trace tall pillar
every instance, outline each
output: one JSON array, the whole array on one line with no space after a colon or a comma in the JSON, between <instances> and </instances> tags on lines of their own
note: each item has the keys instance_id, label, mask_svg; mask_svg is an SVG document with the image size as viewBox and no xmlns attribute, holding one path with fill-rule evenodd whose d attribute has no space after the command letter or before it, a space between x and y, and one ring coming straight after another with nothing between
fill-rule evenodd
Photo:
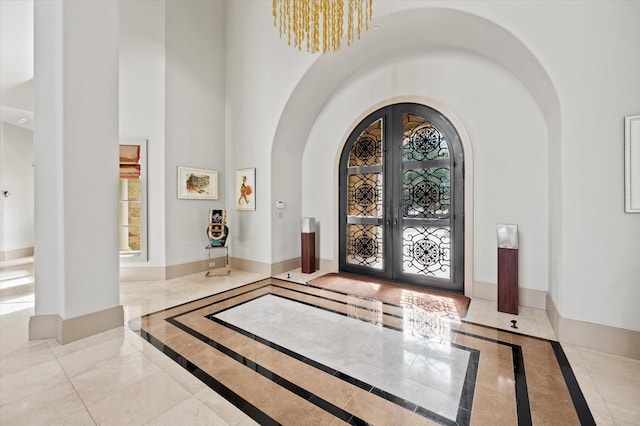
<instances>
[{"instance_id":1,"label":"tall pillar","mask_svg":"<svg viewBox=\"0 0 640 426\"><path fill-rule=\"evenodd\" d=\"M499 224L497 229L498 239L498 289L497 287L498 298L497 307L499 312L503 312L518 315L518 225Z\"/></svg>"},{"instance_id":2,"label":"tall pillar","mask_svg":"<svg viewBox=\"0 0 640 426\"><path fill-rule=\"evenodd\" d=\"M35 314L29 319L29 339L54 338L65 343L122 325L124 317L119 295L118 214L118 1L101 1L73 2L54 0L34 3L34 31L35 51L34 72L35 102L34 154L35 202Z\"/></svg>"},{"instance_id":3,"label":"tall pillar","mask_svg":"<svg viewBox=\"0 0 640 426\"><path fill-rule=\"evenodd\" d=\"M301 222L301 269L302 273L312 273L316 271L315 241L315 219L311 217L304 217Z\"/></svg>"}]
</instances>

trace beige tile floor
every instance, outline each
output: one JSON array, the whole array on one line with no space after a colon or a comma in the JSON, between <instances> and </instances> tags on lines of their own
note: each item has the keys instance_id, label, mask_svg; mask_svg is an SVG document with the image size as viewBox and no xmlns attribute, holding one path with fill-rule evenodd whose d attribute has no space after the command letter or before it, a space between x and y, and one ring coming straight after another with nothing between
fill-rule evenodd
<instances>
[{"instance_id":1,"label":"beige tile floor","mask_svg":"<svg viewBox=\"0 0 640 426\"><path fill-rule=\"evenodd\" d=\"M242 412L211 390L125 326L62 346L54 340L28 341L28 321L33 312L33 277L32 258L0 263L0 425L89 425L98 424L157 425L182 424L247 425L256 423ZM640 361L562 344L598 425L640 425ZM227 290L266 277L234 270L230 276L205 278L202 273L164 281L121 282L121 302L124 306L126 320L207 295ZM551 339L555 336L544 311L522 307L517 317L496 312L495 301L473 299L466 320L509 330L510 319L517 319L521 333ZM277 277L303 283L323 273L301 274L298 269Z\"/></svg>"}]
</instances>

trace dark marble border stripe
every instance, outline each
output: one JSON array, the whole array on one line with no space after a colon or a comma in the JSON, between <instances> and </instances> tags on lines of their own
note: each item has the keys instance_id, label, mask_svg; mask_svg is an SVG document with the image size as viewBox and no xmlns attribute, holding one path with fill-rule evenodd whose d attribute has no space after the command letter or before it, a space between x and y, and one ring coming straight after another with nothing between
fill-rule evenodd
<instances>
[{"instance_id":1,"label":"dark marble border stripe","mask_svg":"<svg viewBox=\"0 0 640 426\"><path fill-rule=\"evenodd\" d=\"M356 378L338 371L334 369L281 346L260 336L256 335L227 322L215 317L217 314L249 302L249 300L209 315L207 318L234 331L281 352L292 358L296 359L344 381L376 395L424 417L444 425L469 425L470 415L475 387L480 351L472 348L468 348L452 342L448 345L470 352L470 356L467 366L467 370L460 399L457 419L454 421L428 409L378 388ZM277 294L271 295L343 316L350 317L348 314ZM372 322L374 324L400 332L404 330L392 326ZM252 300L256 300L266 295L261 295ZM354 318L363 321L364 319Z\"/></svg>"},{"instance_id":2,"label":"dark marble border stripe","mask_svg":"<svg viewBox=\"0 0 640 426\"><path fill-rule=\"evenodd\" d=\"M552 345L561 368L562 373L580 420L585 424L594 424L593 418L569 364L558 342L535 336L531 336L514 331L500 329L466 320L460 318L460 322L480 327L547 342ZM262 282L266 283L249 291L212 302L213 304L255 291L270 285L287 290L340 303L344 302L320 295L306 293L277 284L277 282L286 282L293 285L304 287L309 287L331 293L339 294L358 299L378 303L392 307L405 308L405 306L387 302L368 297L355 295L332 289L274 278L267 278L249 283L217 294L219 295ZM528 393L525 385L523 390L519 391L518 382L526 381L526 375L524 375L524 363L520 366L515 365L517 356L514 356L514 373L522 371L520 381L516 375L516 397L518 406L522 401L529 409L518 409L519 417L519 424L526 424L531 421ZM451 332L460 334L494 343L512 347L517 346L521 352L521 347L510 343L452 328ZM209 298L217 295L211 295L177 305L173 307L151 313L143 316L151 315ZM138 332L140 318L129 320L129 325L133 330ZM399 318L399 316L382 310L383 315ZM366 307L355 305L360 309L374 311ZM206 307L206 305L194 309L194 311ZM526 391L527 395L520 395ZM184 315L186 312L175 316ZM561 353L557 352L559 347ZM522 416L519 414L523 411ZM448 318L445 314L444 318Z\"/></svg>"},{"instance_id":3,"label":"dark marble border stripe","mask_svg":"<svg viewBox=\"0 0 640 426\"><path fill-rule=\"evenodd\" d=\"M261 425L281 425L279 423L255 406L237 394L184 357L144 330L139 330L138 334L143 338L193 375L209 387Z\"/></svg>"},{"instance_id":4,"label":"dark marble border stripe","mask_svg":"<svg viewBox=\"0 0 640 426\"><path fill-rule=\"evenodd\" d=\"M500 329L483 324L477 323L459 318L460 322L489 329L503 332L528 338L547 342L552 346L568 389L581 424L588 425L595 425L595 421L564 352L559 342L541 337L527 335L516 331ZM518 407L518 414L519 424L531 424L531 418L530 405L526 383L526 375L524 371L524 363L521 346L451 328L452 332L487 341L512 347L514 363L514 371L516 382L516 395ZM313 288L374 302L380 302L385 305L404 308L402 304L395 304L363 296L354 295L341 291L318 286L307 283L306 285ZM383 315L401 318L396 315L382 311ZM335 300L325 297L314 295L329 300ZM362 309L368 308L357 306ZM448 318L445 314L441 316ZM295 284L299 283L288 281Z\"/></svg>"},{"instance_id":5,"label":"dark marble border stripe","mask_svg":"<svg viewBox=\"0 0 640 426\"><path fill-rule=\"evenodd\" d=\"M349 297L357 300L361 300L373 303L378 303L400 309L405 309L408 307L393 304L383 301L365 297L331 290L309 285L298 284L299 286L308 287L319 289ZM304 292L305 291L290 288L277 284L272 283L271 286L308 296L341 304L348 305L346 302L321 295ZM357 304L350 305L359 309L370 312L380 312L384 315L395 318L403 319L403 316L382 310L377 310Z\"/></svg>"},{"instance_id":6,"label":"dark marble border stripe","mask_svg":"<svg viewBox=\"0 0 640 426\"><path fill-rule=\"evenodd\" d=\"M559 342L550 341L560 367L563 376L568 388L581 425L596 425L596 423L586 401L571 367L567 357Z\"/></svg>"},{"instance_id":7,"label":"dark marble border stripe","mask_svg":"<svg viewBox=\"0 0 640 426\"><path fill-rule=\"evenodd\" d=\"M488 342L502 345L511 347L515 346L519 346L512 343L508 342L501 341L494 338L478 335L465 331L455 329L451 329L451 332L454 333L462 335L471 337L479 340L483 340Z\"/></svg>"},{"instance_id":8,"label":"dark marble border stripe","mask_svg":"<svg viewBox=\"0 0 640 426\"><path fill-rule=\"evenodd\" d=\"M521 356L517 357L514 353L513 360L517 411L519 424L526 425L531 423L531 418L530 405L524 372L524 364ZM325 300L344 305L348 305L346 302L289 288L283 286L273 282L273 279L269 284L265 283L265 286L258 287L236 295L227 297L211 303L211 304L178 314L167 319L174 319L181 316L212 305L254 292L267 286L275 287L292 292ZM475 380L472 387L468 389L466 380L463 388L458 416L455 423L462 424L469 424L467 423L458 423L458 420L463 421L468 415L467 411L471 412L471 405L475 387ZM521 347L508 342L504 342L496 339L467 332L453 328L450 328L451 332L490 342L495 344L499 344L511 347L513 351L518 351L521 355ZM350 294L320 287L292 282L287 282L305 288L307 286L333 293L339 294L361 300L365 300L391 306L404 308L402 306L374 299ZM286 296L268 293L272 295L345 316L349 316L348 314L312 304ZM325 366L307 358L302 357L302 361L330 374L335 374L328 371L329 367ZM421 407L420 410L411 408L413 404L416 408L418 406L410 402L404 407L431 419L435 420L437 419L428 416L430 411ZM350 383L365 389L372 386L353 378L342 378ZM216 312L207 317L212 320L213 315L243 304L265 295L263 294ZM295 357L297 354L284 348L278 346L279 350L289 356ZM381 325L387 328L402 332L403 329L375 322L375 324ZM402 317L383 311L381 314L397 318ZM353 306L368 311L372 311L371 309L358 305ZM482 326L489 329L496 329L485 325L471 323L474 325ZM475 351L475 349L458 346L462 349L470 351ZM520 333L512 332L508 330L503 330L511 334L520 335ZM273 342L265 341L260 343L268 345ZM223 324L233 329L235 327L227 323ZM237 328L236 332L242 333L245 331ZM463 403L469 400L469 395L471 395L471 403ZM477 364L475 365L476 372L473 377L477 376ZM441 416L446 422L451 420ZM253 335L250 333L253 339L259 340ZM362 321L366 321L365 319L357 318ZM467 368L472 367L471 362ZM439 416L436 412L431 414ZM445 315L443 319L449 319ZM363 386L358 385L359 381ZM535 338L541 340L547 340L545 339ZM468 408L464 407L468 404Z\"/></svg>"},{"instance_id":9,"label":"dark marble border stripe","mask_svg":"<svg viewBox=\"0 0 640 426\"><path fill-rule=\"evenodd\" d=\"M259 291L267 287L271 287L272 283L266 283L266 284L226 297L213 301L197 307L165 318L165 319L174 318L190 314L196 311L224 302ZM246 286L242 286L213 295L207 296L196 300L192 303L198 302L211 297L219 295L223 295L228 292L230 292ZM144 315L145 316L150 316L173 309L174 308L169 308L162 310L155 313ZM175 306L177 307L189 304L189 302ZM226 308L219 311L221 312L230 308ZM241 301L239 304L246 303ZM256 284L257 283L252 283L248 285ZM257 298L264 295L256 296Z\"/></svg>"},{"instance_id":10,"label":"dark marble border stripe","mask_svg":"<svg viewBox=\"0 0 640 426\"><path fill-rule=\"evenodd\" d=\"M257 281L218 293L214 295L202 297L191 302L187 302L146 315L152 315L182 306L188 304L200 301L214 296L232 292L238 289L263 282L264 285L230 296L217 300L205 305L175 315L169 318L178 317L215 304L230 300L237 297L251 293L269 286L301 294L308 296L341 304L348 305L346 302L328 297L311 293L307 293L301 290L289 288L275 282L283 282L304 288L308 287L353 298L357 300L363 300L406 310L407 306L392 303L363 296L351 294L337 290L317 286L309 284L305 284L273 278ZM380 312L385 316L403 320L403 316L384 311L384 310L379 311L360 305L354 305L353 306L359 309L370 312ZM447 315L433 314L437 317L440 317L446 320L452 320ZM426 310L422 308L415 308L411 307L411 309ZM312 304L307 304L310 306L317 306ZM226 310L227 308L218 312Z\"/></svg>"},{"instance_id":11,"label":"dark marble border stripe","mask_svg":"<svg viewBox=\"0 0 640 426\"><path fill-rule=\"evenodd\" d=\"M254 288L256 289L249 290L239 294L245 294L258 289L271 285L271 278L264 278L266 279L261 279L241 285L237 287L217 293L195 299L191 301L186 302L177 304L177 305L162 309L146 314L141 316L149 316L158 314L164 312L190 304L205 300L205 299L221 295L232 292L239 289L249 286L257 284L264 281L265 283L264 285ZM225 299L213 302L210 304L218 303L221 301L227 300L237 296L236 294L235 296L230 296ZM202 308L201 306L200 308L196 308L188 312L191 312ZM203 306L204 307L208 306L211 304Z\"/></svg>"},{"instance_id":12,"label":"dark marble border stripe","mask_svg":"<svg viewBox=\"0 0 640 426\"><path fill-rule=\"evenodd\" d=\"M525 426L532 425L532 418L530 408L530 404L526 379L522 349L520 345L511 344L514 370L515 386L517 405L518 426Z\"/></svg>"},{"instance_id":13,"label":"dark marble border stripe","mask_svg":"<svg viewBox=\"0 0 640 426\"><path fill-rule=\"evenodd\" d=\"M545 342L553 342L553 340L541 337L524 334L523 333L511 330L499 328L466 320L460 319L460 322L466 324L497 331L513 335L525 337L527 338Z\"/></svg>"},{"instance_id":14,"label":"dark marble border stripe","mask_svg":"<svg viewBox=\"0 0 640 426\"><path fill-rule=\"evenodd\" d=\"M452 332L492 343L510 347L512 351L512 355L514 374L516 402L516 406L518 421L518 425L524 426L532 424L532 418L530 408L530 403L526 381L526 376L521 346L516 344L501 341L496 339L459 330L451 329Z\"/></svg>"},{"instance_id":15,"label":"dark marble border stripe","mask_svg":"<svg viewBox=\"0 0 640 426\"><path fill-rule=\"evenodd\" d=\"M277 287L277 288L336 303L347 305L345 302L327 297L310 293L295 289L288 288L270 281L261 286L230 296L213 301L205 305L174 315L167 318L174 318L191 313L204 308L248 294L267 287ZM316 288L330 292L350 297L360 300L365 300L371 302L381 303L384 305L400 308L407 308L400 305L391 304L386 302L364 297L335 291L318 287L287 281L288 283L303 287L309 287ZM222 292L218 294L197 299L192 302L188 302L169 308L145 315L152 315L163 312L191 303L197 302L218 295L222 295L226 293L234 291L240 288L255 284L265 280L261 280L255 282ZM401 315L394 314L389 312L381 311L383 315L399 319L404 319ZM364 311L379 312L375 310L364 306L354 304L353 306ZM226 308L216 312L222 312L230 308ZM310 303L309 306L317 306ZM277 279L271 279L274 280L285 282ZM242 302L237 305L244 303Z\"/></svg>"},{"instance_id":16,"label":"dark marble border stripe","mask_svg":"<svg viewBox=\"0 0 640 426\"><path fill-rule=\"evenodd\" d=\"M467 332L453 328L450 328L451 332L490 342L495 344L499 344L511 347L513 355L513 361L516 401L518 417L518 424L523 426L531 424L532 421L529 398L521 346L512 343L500 341L496 339ZM473 386L467 388L466 381L463 389L458 416L456 420L456 424L469 424L467 423L461 423L467 416L470 422L471 407L475 386L475 378L477 375L478 364L475 364L475 372L470 373L474 377ZM273 294L276 296L345 316L350 316L347 314L311 304L307 302L295 300L285 296ZM451 345L465 350L477 352L476 357L479 357L479 351L452 343ZM402 329L388 325L375 323L387 328L402 332ZM468 368L467 374L470 374L469 369L474 365L470 362ZM345 304L347 303L333 300L338 303ZM315 296L323 299L327 299L321 296ZM356 318L362 321L366 321L364 319ZM303 291L298 293L306 294Z\"/></svg>"},{"instance_id":17,"label":"dark marble border stripe","mask_svg":"<svg viewBox=\"0 0 640 426\"><path fill-rule=\"evenodd\" d=\"M410 411L445 425L452 425L456 424L452 420L433 412L414 403L375 387L359 379L341 372L319 362L295 352L266 339L217 318L213 317L209 317L209 319L219 324L256 341L277 351L335 377L352 385L383 398Z\"/></svg>"},{"instance_id":18,"label":"dark marble border stripe","mask_svg":"<svg viewBox=\"0 0 640 426\"><path fill-rule=\"evenodd\" d=\"M203 342L227 356L244 365L268 379L329 413L350 424L357 425L368 424L364 420L336 406L277 374L272 371L236 352L213 339L198 332L174 318L169 318L166 321L178 328Z\"/></svg>"}]
</instances>

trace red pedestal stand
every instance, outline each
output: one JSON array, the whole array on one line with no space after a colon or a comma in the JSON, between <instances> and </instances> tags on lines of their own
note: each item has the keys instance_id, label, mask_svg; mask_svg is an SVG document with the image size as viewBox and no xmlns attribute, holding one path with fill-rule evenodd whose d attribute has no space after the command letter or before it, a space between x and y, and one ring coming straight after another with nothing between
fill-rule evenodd
<instances>
[{"instance_id":1,"label":"red pedestal stand","mask_svg":"<svg viewBox=\"0 0 640 426\"><path fill-rule=\"evenodd\" d=\"M518 315L518 249L504 248L498 248L498 311Z\"/></svg>"},{"instance_id":2,"label":"red pedestal stand","mask_svg":"<svg viewBox=\"0 0 640 426\"><path fill-rule=\"evenodd\" d=\"M302 273L312 273L316 271L315 252L315 232L301 232L301 265Z\"/></svg>"}]
</instances>

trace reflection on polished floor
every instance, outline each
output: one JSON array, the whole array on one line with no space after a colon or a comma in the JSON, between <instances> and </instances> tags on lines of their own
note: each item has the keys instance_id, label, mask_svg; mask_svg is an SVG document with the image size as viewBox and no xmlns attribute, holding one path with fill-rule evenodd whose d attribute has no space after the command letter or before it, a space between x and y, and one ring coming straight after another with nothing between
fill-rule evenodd
<instances>
[{"instance_id":1,"label":"reflection on polished floor","mask_svg":"<svg viewBox=\"0 0 640 426\"><path fill-rule=\"evenodd\" d=\"M559 345L551 342L428 314L422 310L286 281L267 279L141 318L140 334L261 424L331 424L345 422L352 424L523 424L557 422L561 424L588 424L594 421L578 389L572 389L574 377L565 378L561 369L567 362Z\"/></svg>"},{"instance_id":2,"label":"reflection on polished floor","mask_svg":"<svg viewBox=\"0 0 640 426\"><path fill-rule=\"evenodd\" d=\"M54 341L27 341L27 322L33 311L33 269L28 260L4 262L0 284L0 417L2 425L47 424L249 424L278 422L286 424L334 424L339 422L385 424L517 424L529 415L534 424L577 424L581 409L573 409L574 391L560 371L558 353L565 353L596 424L638 424L640 400L640 361L550 342L554 337L544 311L522 308L518 321L521 333L543 337L533 338L507 331L511 317L496 313L495 302L473 299L464 321L433 316L377 300L360 298L299 284L314 277L294 271L274 279L234 270L229 277L204 278L202 273L165 281L121 283L121 296L128 322L151 343L125 326L63 346ZM435 397L421 400L415 392L401 393L410 384ZM357 336L347 340L342 332Z\"/></svg>"}]
</instances>

